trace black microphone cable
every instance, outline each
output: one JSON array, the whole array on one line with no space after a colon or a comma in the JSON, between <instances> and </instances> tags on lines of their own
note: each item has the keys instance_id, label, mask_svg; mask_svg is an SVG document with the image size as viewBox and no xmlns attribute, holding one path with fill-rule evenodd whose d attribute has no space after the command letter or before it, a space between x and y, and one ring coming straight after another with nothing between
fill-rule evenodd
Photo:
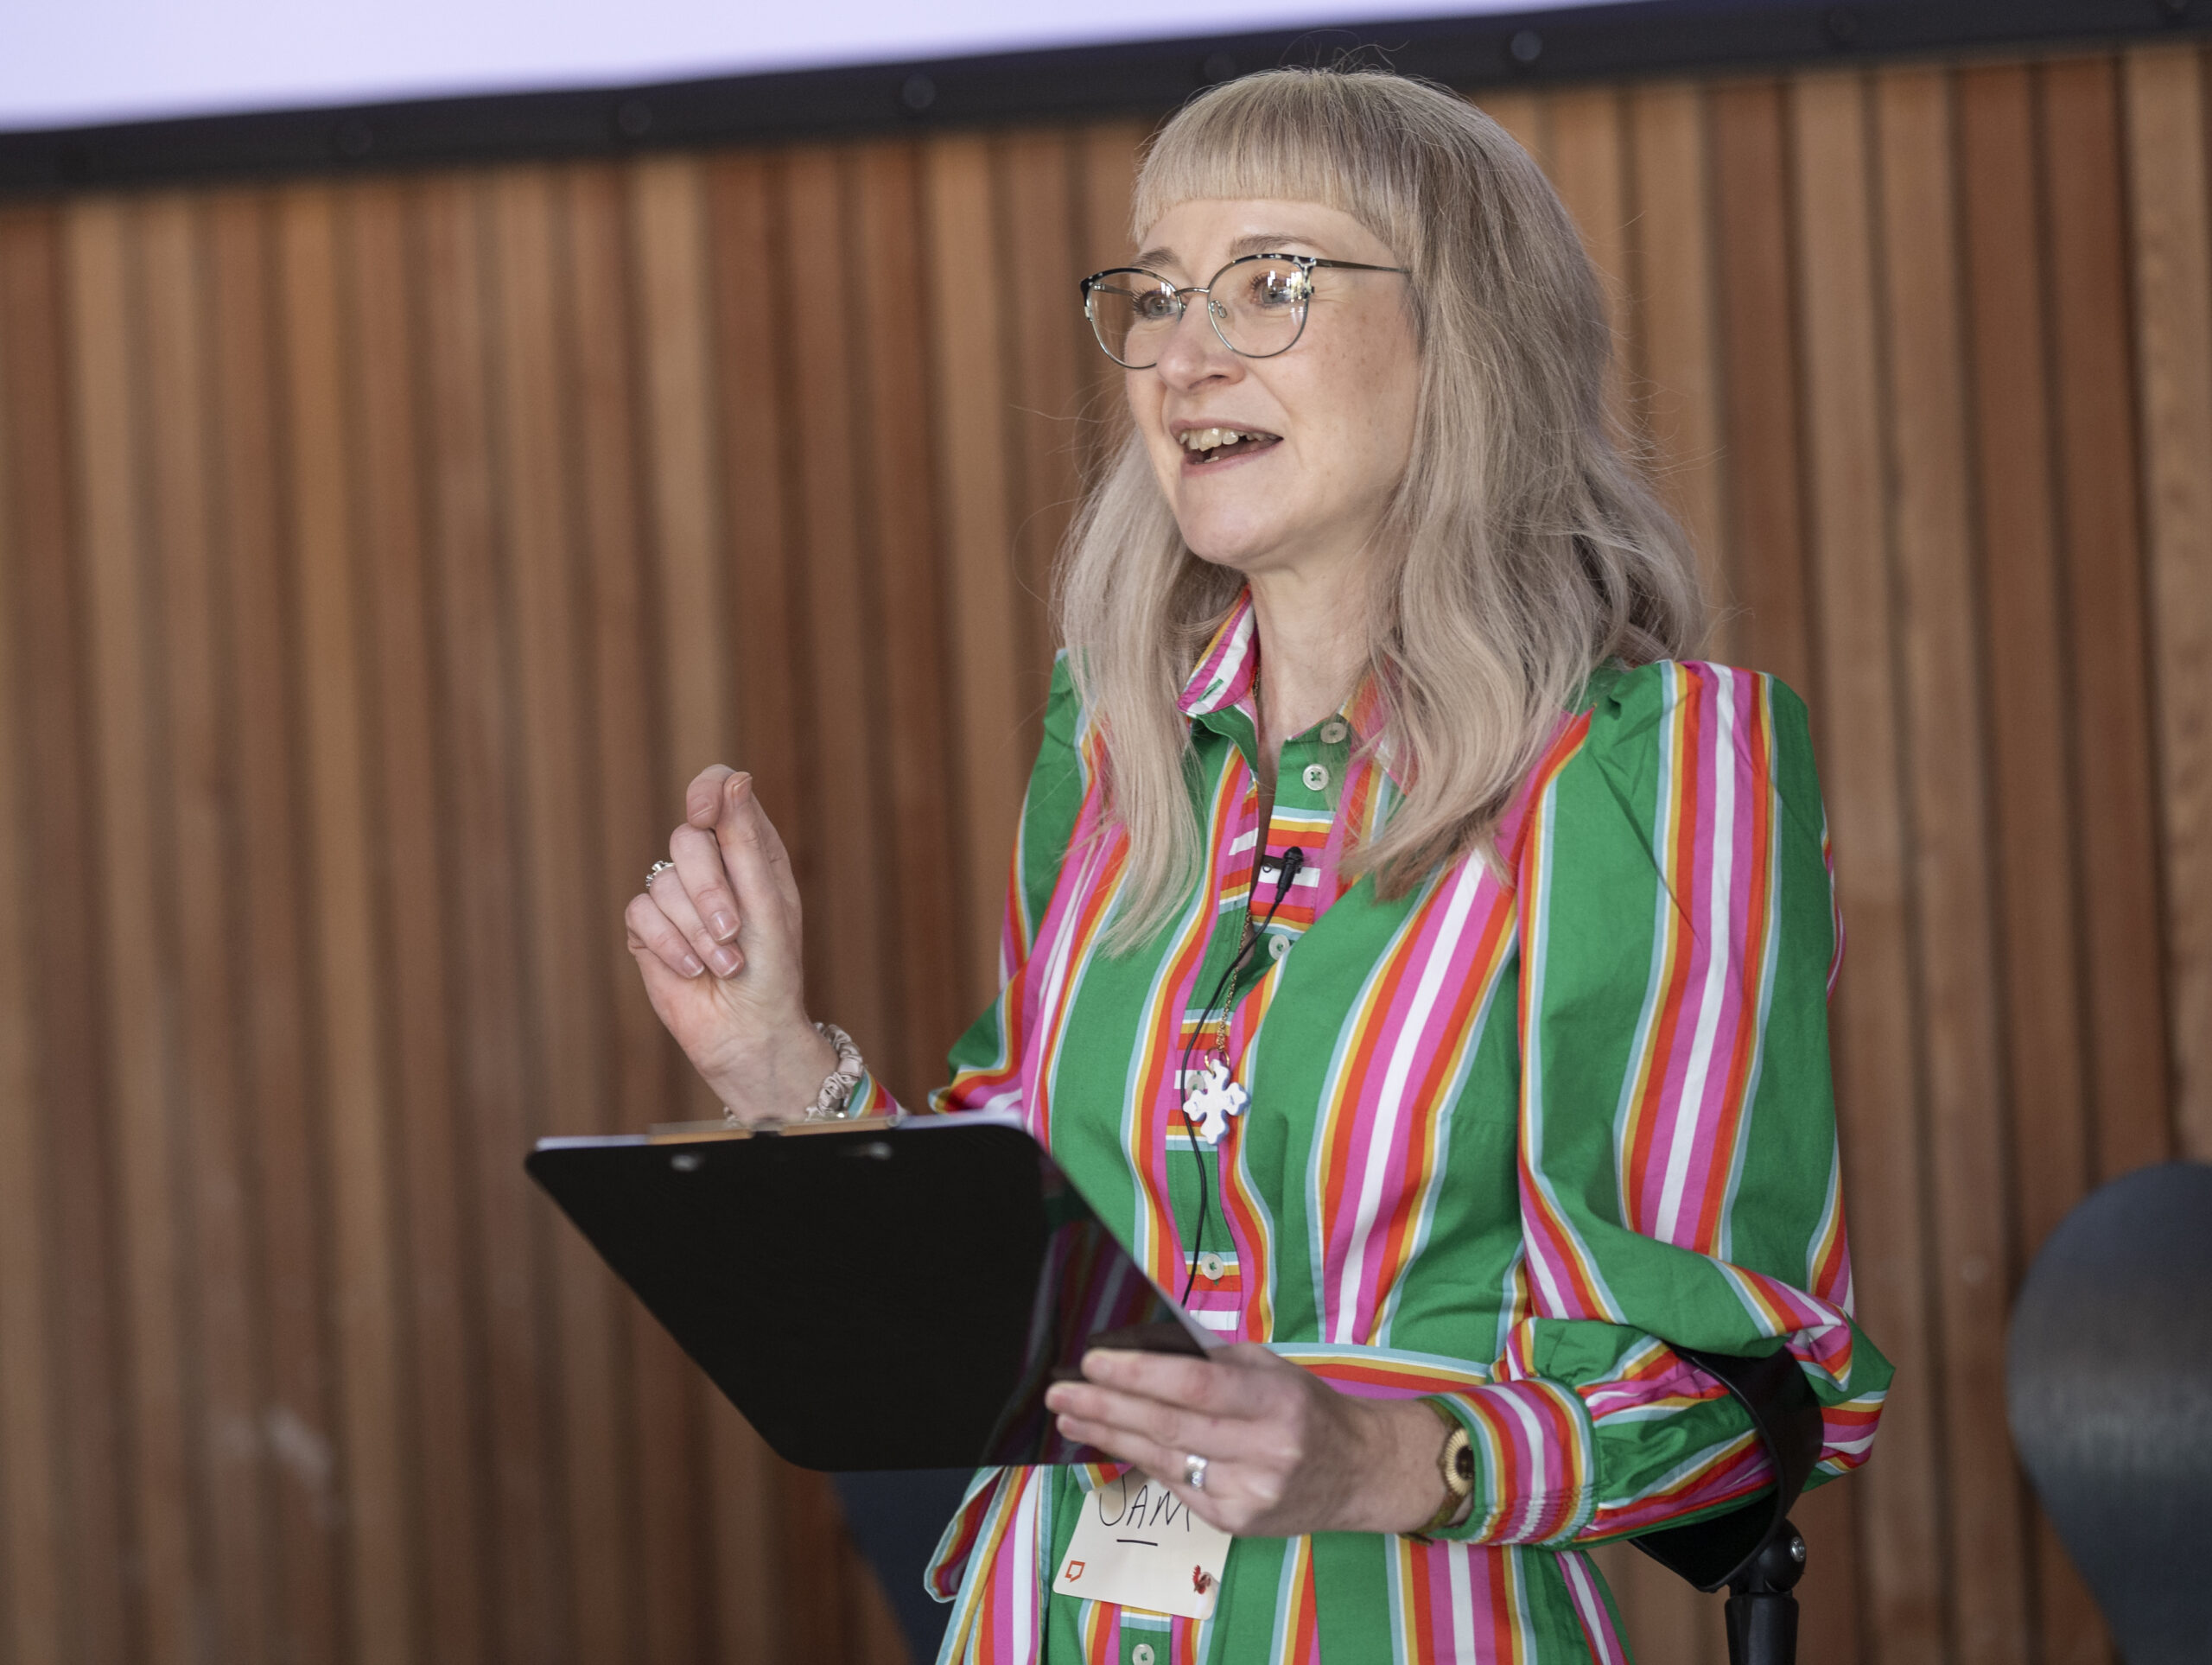
<instances>
[{"instance_id":1,"label":"black microphone cable","mask_svg":"<svg viewBox=\"0 0 2212 1665\"><path fill-rule=\"evenodd\" d=\"M1180 1303L1187 1308L1195 1283L1210 1208L1211 1185L1197 1128L1188 1109L1190 1066L1198 1044L1227 989L1230 1000L1223 1015L1224 1037L1236 1002L1236 980L1274 920L1305 861L1304 848L1294 845L1287 848L1281 862L1272 902L1255 930L1251 927L1249 899L1246 916L1249 936L1216 984L1200 1020L1187 1039L1179 1077L1179 1110L1191 1137L1192 1154L1198 1174L1200 1202Z\"/></svg>"}]
</instances>

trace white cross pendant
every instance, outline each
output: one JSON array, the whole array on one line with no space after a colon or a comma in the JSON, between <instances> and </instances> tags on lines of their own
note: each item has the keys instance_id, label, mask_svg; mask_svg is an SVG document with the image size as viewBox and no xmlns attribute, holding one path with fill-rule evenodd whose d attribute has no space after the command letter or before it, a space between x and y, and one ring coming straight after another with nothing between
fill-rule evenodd
<instances>
[{"instance_id":1,"label":"white cross pendant","mask_svg":"<svg viewBox=\"0 0 2212 1665\"><path fill-rule=\"evenodd\" d=\"M1227 1059L1217 1055L1205 1064L1204 1084L1186 1098L1185 1110L1197 1126L1198 1135L1207 1145L1217 1145L1226 1129L1226 1117L1240 1115L1249 1102L1249 1092L1231 1078Z\"/></svg>"}]
</instances>

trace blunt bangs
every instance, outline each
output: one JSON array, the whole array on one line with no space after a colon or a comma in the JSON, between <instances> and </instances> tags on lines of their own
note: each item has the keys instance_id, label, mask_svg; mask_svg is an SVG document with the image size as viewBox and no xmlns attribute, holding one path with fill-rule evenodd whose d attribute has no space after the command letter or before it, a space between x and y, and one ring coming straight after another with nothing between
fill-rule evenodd
<instances>
[{"instance_id":1,"label":"blunt bangs","mask_svg":"<svg viewBox=\"0 0 2212 1665\"><path fill-rule=\"evenodd\" d=\"M1286 70L1230 82L1198 96L1155 136L1142 158L1132 197L1131 238L1135 245L1169 209L1189 200L1255 199L1315 202L1353 216L1408 262L1419 265L1421 184L1418 165L1405 146L1407 111L1372 96L1420 86L1377 72Z\"/></svg>"}]
</instances>

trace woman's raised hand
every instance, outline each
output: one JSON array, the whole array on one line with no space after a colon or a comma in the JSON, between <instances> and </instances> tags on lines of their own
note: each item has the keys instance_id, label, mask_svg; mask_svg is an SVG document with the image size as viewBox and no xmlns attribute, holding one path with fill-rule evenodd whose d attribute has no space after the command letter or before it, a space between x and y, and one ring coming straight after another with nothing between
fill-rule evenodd
<instances>
[{"instance_id":1,"label":"woman's raised hand","mask_svg":"<svg viewBox=\"0 0 2212 1665\"><path fill-rule=\"evenodd\" d=\"M814 1029L804 1011L800 897L785 847L753 794L752 777L716 765L696 775L686 791L686 822L670 835L669 861L625 911L627 941L656 1013L726 1108L747 1122L792 1119L803 1114L837 1064L836 1049Z\"/></svg>"}]
</instances>

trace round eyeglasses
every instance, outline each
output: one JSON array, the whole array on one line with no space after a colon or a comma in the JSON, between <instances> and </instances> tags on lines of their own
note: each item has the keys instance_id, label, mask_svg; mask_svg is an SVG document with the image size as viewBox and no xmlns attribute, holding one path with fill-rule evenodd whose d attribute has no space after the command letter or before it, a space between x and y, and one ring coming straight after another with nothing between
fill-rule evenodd
<instances>
[{"instance_id":1,"label":"round eyeglasses","mask_svg":"<svg viewBox=\"0 0 2212 1665\"><path fill-rule=\"evenodd\" d=\"M1154 366L1185 310L1187 296L1205 296L1211 326L1224 345L1240 356L1258 359L1277 356L1296 344L1305 327L1317 269L1407 274L1408 270L1299 255L1263 253L1243 256L1225 264L1205 286L1179 287L1158 274L1139 267L1109 269L1081 280L1084 312L1104 353L1127 369Z\"/></svg>"}]
</instances>

